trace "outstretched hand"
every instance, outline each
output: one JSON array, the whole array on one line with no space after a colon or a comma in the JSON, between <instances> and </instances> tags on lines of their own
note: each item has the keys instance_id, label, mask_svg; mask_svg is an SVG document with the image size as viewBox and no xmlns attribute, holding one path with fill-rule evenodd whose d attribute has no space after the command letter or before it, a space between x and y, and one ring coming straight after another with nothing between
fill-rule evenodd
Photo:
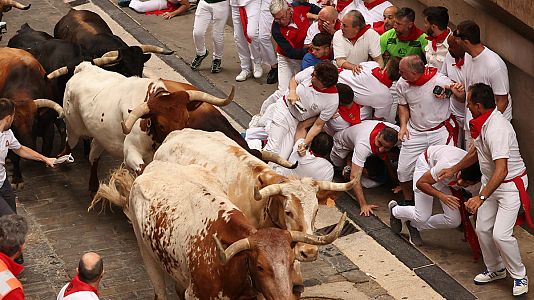
<instances>
[{"instance_id":1,"label":"outstretched hand","mask_svg":"<svg viewBox=\"0 0 534 300\"><path fill-rule=\"evenodd\" d=\"M366 204L360 208L360 215L366 216L367 217L375 214L373 210L373 209L377 209L379 207L378 205Z\"/></svg>"}]
</instances>

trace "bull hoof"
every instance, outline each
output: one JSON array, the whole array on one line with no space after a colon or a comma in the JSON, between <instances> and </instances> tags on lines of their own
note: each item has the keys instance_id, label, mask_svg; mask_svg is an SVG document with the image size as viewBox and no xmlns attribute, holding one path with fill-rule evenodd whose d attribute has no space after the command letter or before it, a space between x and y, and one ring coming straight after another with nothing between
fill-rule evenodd
<instances>
[{"instance_id":1,"label":"bull hoof","mask_svg":"<svg viewBox=\"0 0 534 300\"><path fill-rule=\"evenodd\" d=\"M17 183L11 183L11 186L13 190L22 190L24 187L24 182L19 182Z\"/></svg>"}]
</instances>

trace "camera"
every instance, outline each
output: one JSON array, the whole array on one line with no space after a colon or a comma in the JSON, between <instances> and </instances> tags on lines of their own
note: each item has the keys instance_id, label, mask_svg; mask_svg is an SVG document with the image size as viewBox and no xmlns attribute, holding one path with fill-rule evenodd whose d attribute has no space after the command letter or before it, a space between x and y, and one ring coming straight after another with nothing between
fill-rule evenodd
<instances>
[{"instance_id":1,"label":"camera","mask_svg":"<svg viewBox=\"0 0 534 300\"><path fill-rule=\"evenodd\" d=\"M433 90L433 94L437 95L438 96L442 94L443 94L448 98L450 98L451 97L453 93L452 90L446 88L444 89L443 87L439 86L435 86Z\"/></svg>"}]
</instances>

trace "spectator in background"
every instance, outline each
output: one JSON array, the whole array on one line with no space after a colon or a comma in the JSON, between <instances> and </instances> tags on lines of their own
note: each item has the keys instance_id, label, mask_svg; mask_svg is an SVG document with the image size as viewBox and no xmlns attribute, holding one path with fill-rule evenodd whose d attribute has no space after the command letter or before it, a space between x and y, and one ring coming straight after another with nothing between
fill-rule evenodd
<instances>
[{"instance_id":1,"label":"spectator in background","mask_svg":"<svg viewBox=\"0 0 534 300\"><path fill-rule=\"evenodd\" d=\"M381 55L380 42L380 37L370 26L365 24L365 20L362 14L358 11L353 10L347 13L342 20L342 28L334 34L333 40L334 56L338 67L350 70L358 74L361 69L360 63L367 61L369 56L378 63L381 68L385 65Z\"/></svg>"},{"instance_id":2,"label":"spectator in background","mask_svg":"<svg viewBox=\"0 0 534 300\"><path fill-rule=\"evenodd\" d=\"M425 48L425 52L427 65L434 67L441 70L446 53L447 54L449 46L447 40L447 39L452 32L448 27L449 17L447 8L439 6L435 7L426 7L423 11L424 19L424 27L427 35L426 39L430 41Z\"/></svg>"},{"instance_id":3,"label":"spectator in background","mask_svg":"<svg viewBox=\"0 0 534 300\"><path fill-rule=\"evenodd\" d=\"M98 288L101 280L104 274L103 261L101 257L96 253L92 252L88 252L81 256L77 270L77 275L68 283L62 288L57 297L57 300L98 300Z\"/></svg>"},{"instance_id":4,"label":"spectator in background","mask_svg":"<svg viewBox=\"0 0 534 300\"><path fill-rule=\"evenodd\" d=\"M312 39L312 44L308 53L304 55L302 62L302 70L303 70L311 66L315 66L318 63L322 61L327 61L331 60L332 56L330 49L331 49L332 36L326 32L322 32L314 36L313 41Z\"/></svg>"},{"instance_id":5,"label":"spectator in background","mask_svg":"<svg viewBox=\"0 0 534 300\"><path fill-rule=\"evenodd\" d=\"M19 264L14 261L14 259L20 256L25 245L26 236L28 229L27 221L21 216L12 214L0 217L0 297L4 300L23 300L24 298L23 288L21 283L16 277L24 268Z\"/></svg>"},{"instance_id":6,"label":"spectator in background","mask_svg":"<svg viewBox=\"0 0 534 300\"><path fill-rule=\"evenodd\" d=\"M395 19L394 28L384 33L380 38L381 49L383 54L387 53L388 56L392 56L403 57L411 55L416 55L424 57L424 50L428 42L426 39L426 34L415 26L415 12L410 8L404 7L399 9L395 15Z\"/></svg>"},{"instance_id":7,"label":"spectator in background","mask_svg":"<svg viewBox=\"0 0 534 300\"><path fill-rule=\"evenodd\" d=\"M214 50L211 71L213 73L219 73L221 70L221 60L223 55L224 41L224 30L229 13L229 9L228 0L200 0L195 13L195 18L193 28L193 40L196 50L196 55L191 64L192 70L197 70L203 60L208 54L205 44L205 36L210 22L212 26L213 52Z\"/></svg>"},{"instance_id":8,"label":"spectator in background","mask_svg":"<svg viewBox=\"0 0 534 300\"><path fill-rule=\"evenodd\" d=\"M395 19L395 15L399 9L395 6L390 6L384 10L383 17L383 21L375 22L373 24L373 29L380 35L381 35L385 32L393 28Z\"/></svg>"}]
</instances>

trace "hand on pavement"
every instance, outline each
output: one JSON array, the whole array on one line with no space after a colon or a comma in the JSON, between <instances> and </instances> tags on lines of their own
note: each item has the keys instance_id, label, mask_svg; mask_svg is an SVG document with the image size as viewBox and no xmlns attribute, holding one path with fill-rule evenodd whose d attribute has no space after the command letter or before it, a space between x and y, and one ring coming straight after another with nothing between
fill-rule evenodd
<instances>
[{"instance_id":1,"label":"hand on pavement","mask_svg":"<svg viewBox=\"0 0 534 300\"><path fill-rule=\"evenodd\" d=\"M373 209L376 209L380 206L375 205L367 204L360 208L360 215L366 216L367 217L371 215L374 215L374 213Z\"/></svg>"}]
</instances>

